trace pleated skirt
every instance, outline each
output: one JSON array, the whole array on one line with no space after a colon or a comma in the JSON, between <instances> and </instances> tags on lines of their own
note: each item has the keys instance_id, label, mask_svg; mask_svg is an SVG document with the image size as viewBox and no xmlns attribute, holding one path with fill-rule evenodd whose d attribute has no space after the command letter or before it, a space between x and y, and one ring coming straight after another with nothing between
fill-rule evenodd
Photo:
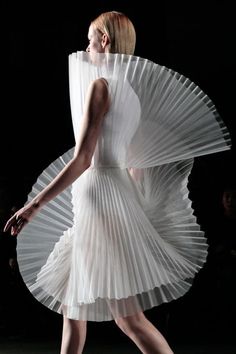
<instances>
[{"instance_id":1,"label":"pleated skirt","mask_svg":"<svg viewBox=\"0 0 236 354\"><path fill-rule=\"evenodd\" d=\"M66 197L62 194L57 201L43 209L35 219L27 226L18 239L18 255L20 270L28 288L37 299L50 309L75 320L105 321L127 316L143 311L178 298L186 293L190 287L195 275L206 261L207 251L207 242L195 218L188 195L188 177L192 167L192 160L187 160L135 171L111 167L89 168L75 181L70 192ZM71 198L71 204L67 201Z\"/></svg>"}]
</instances>

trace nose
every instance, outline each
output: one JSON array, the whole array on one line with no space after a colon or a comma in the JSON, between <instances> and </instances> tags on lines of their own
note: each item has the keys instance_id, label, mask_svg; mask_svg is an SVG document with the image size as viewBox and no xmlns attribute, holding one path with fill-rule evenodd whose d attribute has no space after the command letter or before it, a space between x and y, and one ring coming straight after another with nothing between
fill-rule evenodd
<instances>
[{"instance_id":1,"label":"nose","mask_svg":"<svg viewBox=\"0 0 236 354\"><path fill-rule=\"evenodd\" d=\"M86 49L86 52L90 52L89 44Z\"/></svg>"}]
</instances>

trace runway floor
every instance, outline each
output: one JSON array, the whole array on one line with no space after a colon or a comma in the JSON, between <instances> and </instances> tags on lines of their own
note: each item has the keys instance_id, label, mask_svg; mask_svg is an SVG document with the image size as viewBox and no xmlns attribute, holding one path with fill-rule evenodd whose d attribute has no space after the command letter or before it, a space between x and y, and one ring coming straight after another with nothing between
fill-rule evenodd
<instances>
[{"instance_id":1,"label":"runway floor","mask_svg":"<svg viewBox=\"0 0 236 354\"><path fill-rule=\"evenodd\" d=\"M36 338L29 339L17 337L1 338L0 347L0 354L59 354L60 342L54 339ZM103 342L100 339L97 343L87 341L84 350L84 354L139 354L140 352L132 342L126 341L111 341L111 339L106 342L104 337ZM185 344L172 344L172 348L175 354L236 354L236 345L230 344L218 344L214 343L208 344Z\"/></svg>"},{"instance_id":2,"label":"runway floor","mask_svg":"<svg viewBox=\"0 0 236 354\"><path fill-rule=\"evenodd\" d=\"M0 316L0 354L60 354L60 347L62 324L62 316L42 307L40 303L38 306L28 306L27 312L24 306L22 312L15 312L11 317L7 311L6 322L1 325L1 318L4 316ZM203 320L201 326L194 322L192 315L188 318L183 314L179 316L175 326L165 327L165 321L161 322L162 316L159 308L159 314L155 309L151 312L147 312L146 315L166 337L171 347L175 354L236 354L236 340L233 329L231 332L224 322L221 326L214 326L207 322L207 326L203 327ZM101 323L88 322L87 337L83 354L139 354L141 353L136 346L116 325L113 320Z\"/></svg>"}]
</instances>

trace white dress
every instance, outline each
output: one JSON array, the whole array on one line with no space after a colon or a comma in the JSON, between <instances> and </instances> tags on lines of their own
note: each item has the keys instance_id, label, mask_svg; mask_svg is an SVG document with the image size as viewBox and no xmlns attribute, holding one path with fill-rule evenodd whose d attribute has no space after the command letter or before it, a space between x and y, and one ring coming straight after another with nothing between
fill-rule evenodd
<instances>
[{"instance_id":1,"label":"white dress","mask_svg":"<svg viewBox=\"0 0 236 354\"><path fill-rule=\"evenodd\" d=\"M78 136L82 119L84 102L89 82L103 76L108 82L111 100L111 107L105 118L90 167L67 189L46 205L18 236L18 259L21 273L26 284L34 296L47 307L72 319L96 321L104 321L133 314L178 298L187 292L195 275L206 261L207 243L193 213L187 187L194 157L230 149L230 138L227 130L210 99L191 81L178 73L140 57L116 54L97 54L92 57L83 51L69 55L70 97L75 140ZM73 155L73 148L52 163L38 178L29 196L29 201L54 178Z\"/></svg>"}]
</instances>

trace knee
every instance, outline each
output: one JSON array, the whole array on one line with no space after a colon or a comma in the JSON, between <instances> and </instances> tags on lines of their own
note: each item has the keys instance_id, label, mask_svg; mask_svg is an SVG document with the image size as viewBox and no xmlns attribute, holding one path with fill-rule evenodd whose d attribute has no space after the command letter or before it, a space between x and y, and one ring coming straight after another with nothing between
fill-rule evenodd
<instances>
[{"instance_id":1,"label":"knee","mask_svg":"<svg viewBox=\"0 0 236 354\"><path fill-rule=\"evenodd\" d=\"M87 321L75 320L64 317L64 327L69 329L71 330L86 331L87 327Z\"/></svg>"},{"instance_id":2,"label":"knee","mask_svg":"<svg viewBox=\"0 0 236 354\"><path fill-rule=\"evenodd\" d=\"M116 323L120 330L121 329L126 335L130 335L134 329L134 325L130 323L125 319L127 318L119 318L115 320Z\"/></svg>"},{"instance_id":3,"label":"knee","mask_svg":"<svg viewBox=\"0 0 236 354\"><path fill-rule=\"evenodd\" d=\"M144 325L145 320L145 316L141 313L142 314L137 314L132 316L124 317L122 317L115 319L115 321L118 327L127 335L131 335L132 333L136 333L141 330L142 330L142 326Z\"/></svg>"}]
</instances>

